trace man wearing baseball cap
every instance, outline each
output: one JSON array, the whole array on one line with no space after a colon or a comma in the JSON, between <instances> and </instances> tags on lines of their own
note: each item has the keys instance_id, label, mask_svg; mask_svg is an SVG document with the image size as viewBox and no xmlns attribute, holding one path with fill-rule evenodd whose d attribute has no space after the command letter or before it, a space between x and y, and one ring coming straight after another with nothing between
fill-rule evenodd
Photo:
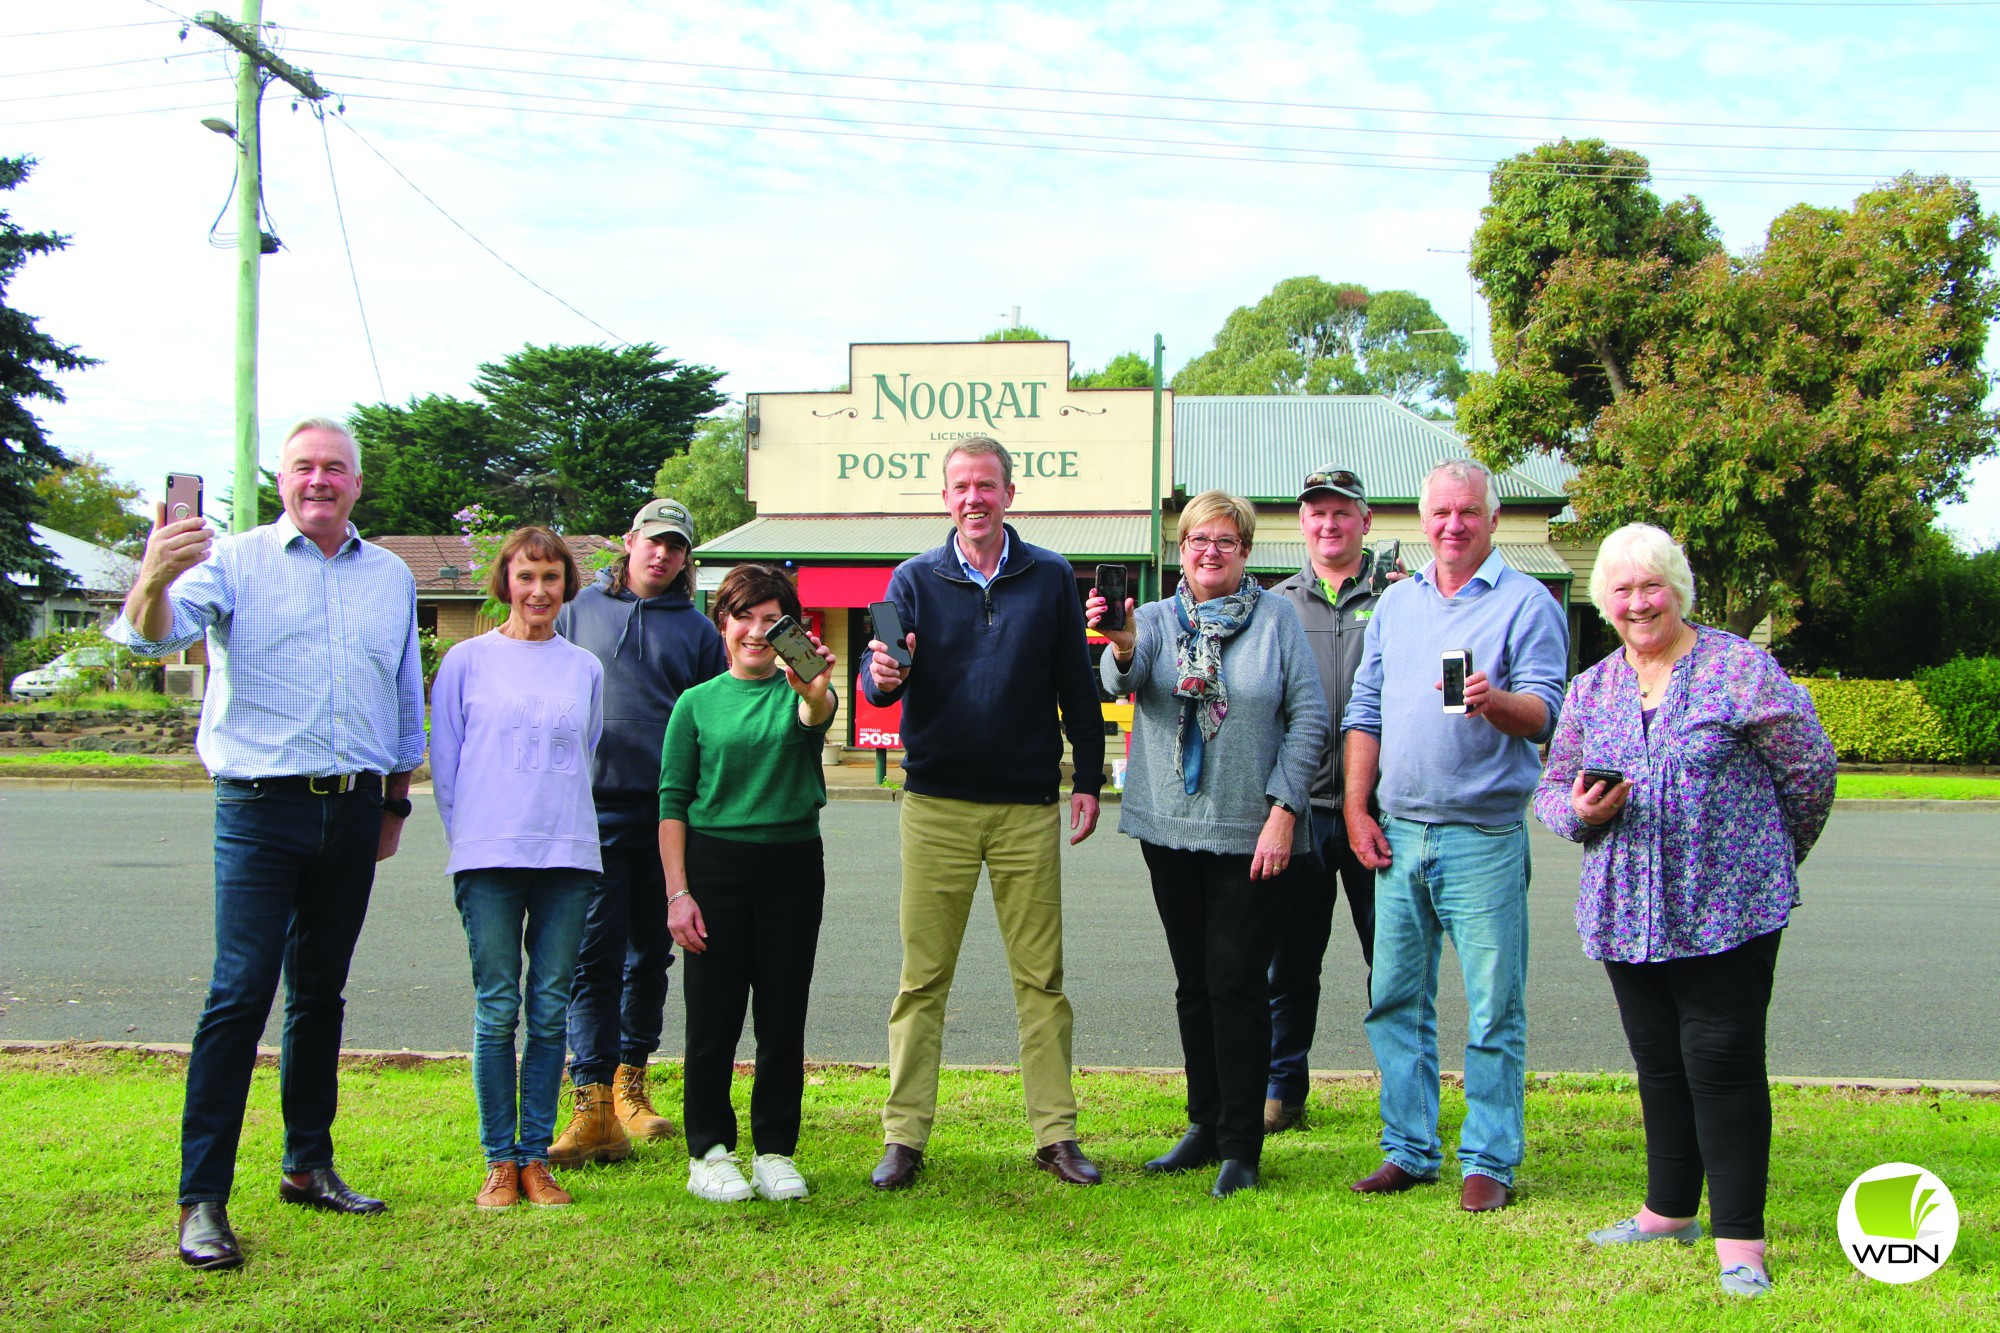
<instances>
[{"instance_id":1,"label":"man wearing baseball cap","mask_svg":"<svg viewBox=\"0 0 2000 1333\"><path fill-rule=\"evenodd\" d=\"M1304 1117L1310 1055L1321 993L1321 974L1339 887L1344 884L1365 967L1373 961L1374 875L1349 848L1342 816L1342 764L1338 731L1331 731L1311 788L1313 857L1298 859L1286 881L1288 899L1269 976L1272 1017L1272 1049L1265 1110L1265 1133L1277 1133L1299 1124ZM1299 524L1309 563L1273 591L1291 601L1307 634L1332 718L1343 715L1379 594L1371 588L1369 550L1364 540L1373 522L1362 480L1351 470L1329 466L1306 475L1299 494Z\"/></svg>"},{"instance_id":2,"label":"man wearing baseball cap","mask_svg":"<svg viewBox=\"0 0 2000 1333\"><path fill-rule=\"evenodd\" d=\"M603 667L604 734L593 759L592 787L604 870L593 891L573 982L567 1030L575 1098L572 1120L550 1149L549 1161L560 1166L621 1160L632 1153L632 1137L659 1141L675 1133L672 1123L655 1112L645 1086L647 1061L660 1044L672 951L657 833L660 756L668 717L682 692L727 670L720 634L692 604L694 525L686 507L664 497L642 507L623 539L624 554L558 614L556 632L598 657Z\"/></svg>"}]
</instances>

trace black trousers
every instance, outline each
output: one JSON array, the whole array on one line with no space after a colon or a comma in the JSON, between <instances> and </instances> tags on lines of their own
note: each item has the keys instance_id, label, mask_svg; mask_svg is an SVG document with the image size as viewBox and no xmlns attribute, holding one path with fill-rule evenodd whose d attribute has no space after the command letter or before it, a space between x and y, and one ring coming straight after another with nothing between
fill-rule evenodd
<instances>
[{"instance_id":1,"label":"black trousers","mask_svg":"<svg viewBox=\"0 0 2000 1333\"><path fill-rule=\"evenodd\" d=\"M1771 1107L1766 1071L1766 1020L1782 929L1718 954L1641 964L1605 962L1637 1071L1647 1143L1648 1179L1646 1206L1665 1217L1692 1217L1697 1213L1705 1175L1710 1195L1711 1232L1717 1239L1762 1240L1771 1133Z\"/></svg>"},{"instance_id":2,"label":"black trousers","mask_svg":"<svg viewBox=\"0 0 2000 1333\"><path fill-rule=\"evenodd\" d=\"M1221 1157L1257 1164L1263 1139L1263 1103L1271 1040L1268 970L1286 896L1285 878L1252 882L1249 876L1251 857L1166 848L1142 841L1142 850L1176 974L1176 1007L1186 1069L1189 1122L1213 1129Z\"/></svg>"},{"instance_id":3,"label":"black trousers","mask_svg":"<svg viewBox=\"0 0 2000 1333\"><path fill-rule=\"evenodd\" d=\"M1364 962L1362 1015L1369 1005L1374 933L1374 872L1361 864L1348 844L1341 820L1316 809L1313 816L1313 856L1298 858L1280 882L1287 884L1286 901L1269 970L1273 1033L1266 1097L1290 1104L1303 1103L1309 1088L1309 1057L1315 1034L1322 992L1321 975L1332 928L1339 886L1346 887L1349 911Z\"/></svg>"},{"instance_id":4,"label":"black trousers","mask_svg":"<svg viewBox=\"0 0 2000 1333\"><path fill-rule=\"evenodd\" d=\"M705 952L684 954L683 994L686 1007L686 1048L684 1068L684 1125L689 1155L698 1159L717 1143L734 1152L739 1129L729 1095L734 1061L748 1008L755 1024L756 1061L751 1103L751 1137L756 1152L794 1156L800 1131L805 1029L825 892L822 840L769 844L730 841L688 831L686 873L707 932Z\"/></svg>"}]
</instances>

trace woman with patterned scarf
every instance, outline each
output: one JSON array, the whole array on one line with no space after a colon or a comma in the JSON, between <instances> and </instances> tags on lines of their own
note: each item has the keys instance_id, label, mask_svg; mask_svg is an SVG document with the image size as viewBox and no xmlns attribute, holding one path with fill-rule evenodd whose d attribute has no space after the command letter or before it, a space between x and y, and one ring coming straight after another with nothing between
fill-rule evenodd
<instances>
[{"instance_id":1,"label":"woman with patterned scarf","mask_svg":"<svg viewBox=\"0 0 2000 1333\"><path fill-rule=\"evenodd\" d=\"M1144 1165L1150 1173L1181 1172L1220 1164L1211 1193L1220 1198L1257 1183L1263 1135L1263 1102L1271 1037L1267 976L1283 900L1281 876L1311 846L1309 788L1330 727L1323 693L1308 643L1291 604L1245 573L1256 516L1247 500L1211 490L1191 499L1179 518L1182 579L1171 597L1128 612L1121 629L1099 629L1111 643L1100 664L1106 690L1136 696L1132 754L1118 830L1139 840L1177 975L1176 1006L1186 1069L1189 1128L1175 1147ZM1096 629L1107 605L1094 588L1086 606L1086 623Z\"/></svg>"}]
</instances>

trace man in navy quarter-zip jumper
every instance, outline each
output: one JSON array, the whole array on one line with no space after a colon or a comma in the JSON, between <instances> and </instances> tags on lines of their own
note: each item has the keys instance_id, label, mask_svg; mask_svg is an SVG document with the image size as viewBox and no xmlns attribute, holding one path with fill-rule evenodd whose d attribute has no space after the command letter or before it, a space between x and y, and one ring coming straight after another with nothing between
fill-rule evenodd
<instances>
[{"instance_id":1,"label":"man in navy quarter-zip jumper","mask_svg":"<svg viewBox=\"0 0 2000 1333\"><path fill-rule=\"evenodd\" d=\"M955 527L947 542L898 566L887 591L913 643L910 667L900 668L874 642L859 664L862 689L877 706L901 700L906 791L900 817L902 977L889 1021L891 1084L884 1112L885 1155L870 1179L880 1189L910 1185L921 1163L934 1117L945 1008L972 899L984 864L1013 980L1024 1087L1038 1165L1068 1184L1096 1184L1099 1174L1078 1146L1070 1062L1073 1013L1063 991L1059 801L1063 736L1070 738L1075 774L1069 810L1072 844L1095 829L1104 755L1102 712L1089 664L1080 594L1072 569L1061 554L1025 543L1002 519L1013 498L1010 457L996 441L979 437L957 441L945 455L945 499Z\"/></svg>"}]
</instances>

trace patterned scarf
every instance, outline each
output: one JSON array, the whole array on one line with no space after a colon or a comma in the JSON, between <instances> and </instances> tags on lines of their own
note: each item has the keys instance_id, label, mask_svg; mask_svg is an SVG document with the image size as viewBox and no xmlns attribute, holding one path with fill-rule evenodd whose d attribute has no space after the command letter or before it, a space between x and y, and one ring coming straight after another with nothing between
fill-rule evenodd
<instances>
[{"instance_id":1,"label":"patterned scarf","mask_svg":"<svg viewBox=\"0 0 2000 1333\"><path fill-rule=\"evenodd\" d=\"M1251 622L1261 586L1247 571L1236 592L1204 602L1196 602L1184 576L1178 586L1174 601L1181 632L1176 641L1176 698L1183 700L1177 766L1187 794L1194 794L1199 788L1206 742L1216 734L1228 714L1228 692L1221 676L1222 645Z\"/></svg>"}]
</instances>

